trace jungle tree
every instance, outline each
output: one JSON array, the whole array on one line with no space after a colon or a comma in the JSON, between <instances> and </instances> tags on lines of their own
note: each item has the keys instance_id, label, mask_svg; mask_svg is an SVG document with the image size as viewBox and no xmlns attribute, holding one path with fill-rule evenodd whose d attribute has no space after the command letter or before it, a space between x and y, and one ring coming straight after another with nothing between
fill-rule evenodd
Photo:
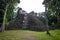
<instances>
[{"instance_id":1,"label":"jungle tree","mask_svg":"<svg viewBox=\"0 0 60 40\"><path fill-rule=\"evenodd\" d=\"M9 11L11 11L11 8L13 10L13 8L12 7L14 7L18 3L20 2L20 0L0 0L0 4L1 5L0 8L1 10L3 10L4 12L0 13L3 14L3 23L2 23L1 29L0 29L3 32L5 31L5 20L6 20L7 10L9 9ZM10 8L10 6L13 6ZM9 8L10 8L10 9ZM13 11L12 12L13 12ZM10 13L11 14L11 13Z\"/></svg>"}]
</instances>

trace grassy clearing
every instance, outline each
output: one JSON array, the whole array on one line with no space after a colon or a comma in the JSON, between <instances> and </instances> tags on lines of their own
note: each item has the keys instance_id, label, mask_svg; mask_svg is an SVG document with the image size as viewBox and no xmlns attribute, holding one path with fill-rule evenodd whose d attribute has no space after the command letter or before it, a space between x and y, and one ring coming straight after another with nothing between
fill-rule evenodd
<instances>
[{"instance_id":1,"label":"grassy clearing","mask_svg":"<svg viewBox=\"0 0 60 40\"><path fill-rule=\"evenodd\" d=\"M24 40L24 39L28 40L29 39L25 36L28 34L34 33L32 31L22 30L9 30L11 31L0 32L0 40ZM27 38L24 38L25 37Z\"/></svg>"},{"instance_id":2,"label":"grassy clearing","mask_svg":"<svg viewBox=\"0 0 60 40\"><path fill-rule=\"evenodd\" d=\"M35 32L35 31L28 31L28 30L10 30L10 31L0 32L0 40L29 40L29 38L28 37L32 36L32 37L34 37L34 38L38 38L39 40L60 40L60 30L51 30L50 33L52 34L52 36L49 36L46 34L46 32ZM27 34L28 36L26 36ZM25 37L24 39L23 37ZM30 39L31 39L31 38Z\"/></svg>"},{"instance_id":3,"label":"grassy clearing","mask_svg":"<svg viewBox=\"0 0 60 40\"><path fill-rule=\"evenodd\" d=\"M49 36L45 33L47 32L36 32L32 35L35 37L39 38L41 40L60 40L60 30L51 30L50 32L52 36Z\"/></svg>"}]
</instances>

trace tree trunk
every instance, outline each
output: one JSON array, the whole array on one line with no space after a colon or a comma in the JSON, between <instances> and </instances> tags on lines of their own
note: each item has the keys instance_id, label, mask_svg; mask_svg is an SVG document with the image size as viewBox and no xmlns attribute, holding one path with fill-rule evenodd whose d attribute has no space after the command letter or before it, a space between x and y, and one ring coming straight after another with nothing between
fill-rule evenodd
<instances>
[{"instance_id":1,"label":"tree trunk","mask_svg":"<svg viewBox=\"0 0 60 40\"><path fill-rule=\"evenodd\" d=\"M3 22L1 27L1 31L4 32L5 30L5 22L7 11L9 4L7 4L6 7L4 14Z\"/></svg>"},{"instance_id":2,"label":"tree trunk","mask_svg":"<svg viewBox=\"0 0 60 40\"><path fill-rule=\"evenodd\" d=\"M46 22L47 32L46 30L47 35L51 36L49 35L51 35L49 31L49 29L48 20L46 15L47 11L47 4L45 4L45 18ZM46 1L45 0L45 2L46 2Z\"/></svg>"}]
</instances>

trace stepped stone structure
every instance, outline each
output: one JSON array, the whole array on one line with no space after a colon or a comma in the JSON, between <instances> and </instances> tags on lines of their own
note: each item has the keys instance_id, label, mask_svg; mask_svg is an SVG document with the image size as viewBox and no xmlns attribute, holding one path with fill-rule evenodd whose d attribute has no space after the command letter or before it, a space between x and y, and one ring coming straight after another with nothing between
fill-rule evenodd
<instances>
[{"instance_id":1,"label":"stepped stone structure","mask_svg":"<svg viewBox=\"0 0 60 40\"><path fill-rule=\"evenodd\" d=\"M46 24L43 23L37 15L37 13L32 12L28 14L28 12L27 14L24 10L23 11L20 7L19 10L18 10L16 18L12 21L10 23L9 27L6 29L22 29L35 30L43 31L47 30Z\"/></svg>"}]
</instances>

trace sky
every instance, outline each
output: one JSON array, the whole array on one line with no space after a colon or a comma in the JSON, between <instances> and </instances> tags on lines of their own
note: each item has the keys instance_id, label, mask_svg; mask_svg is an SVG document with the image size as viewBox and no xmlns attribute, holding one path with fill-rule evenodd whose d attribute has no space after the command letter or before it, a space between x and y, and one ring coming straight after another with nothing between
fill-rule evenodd
<instances>
[{"instance_id":1,"label":"sky","mask_svg":"<svg viewBox=\"0 0 60 40\"><path fill-rule=\"evenodd\" d=\"M45 10L45 8L43 4L41 3L45 0L19 0L21 1L19 5L18 3L18 7L20 7L24 10L29 13L29 12L33 11L38 13L39 12L44 12Z\"/></svg>"}]
</instances>

